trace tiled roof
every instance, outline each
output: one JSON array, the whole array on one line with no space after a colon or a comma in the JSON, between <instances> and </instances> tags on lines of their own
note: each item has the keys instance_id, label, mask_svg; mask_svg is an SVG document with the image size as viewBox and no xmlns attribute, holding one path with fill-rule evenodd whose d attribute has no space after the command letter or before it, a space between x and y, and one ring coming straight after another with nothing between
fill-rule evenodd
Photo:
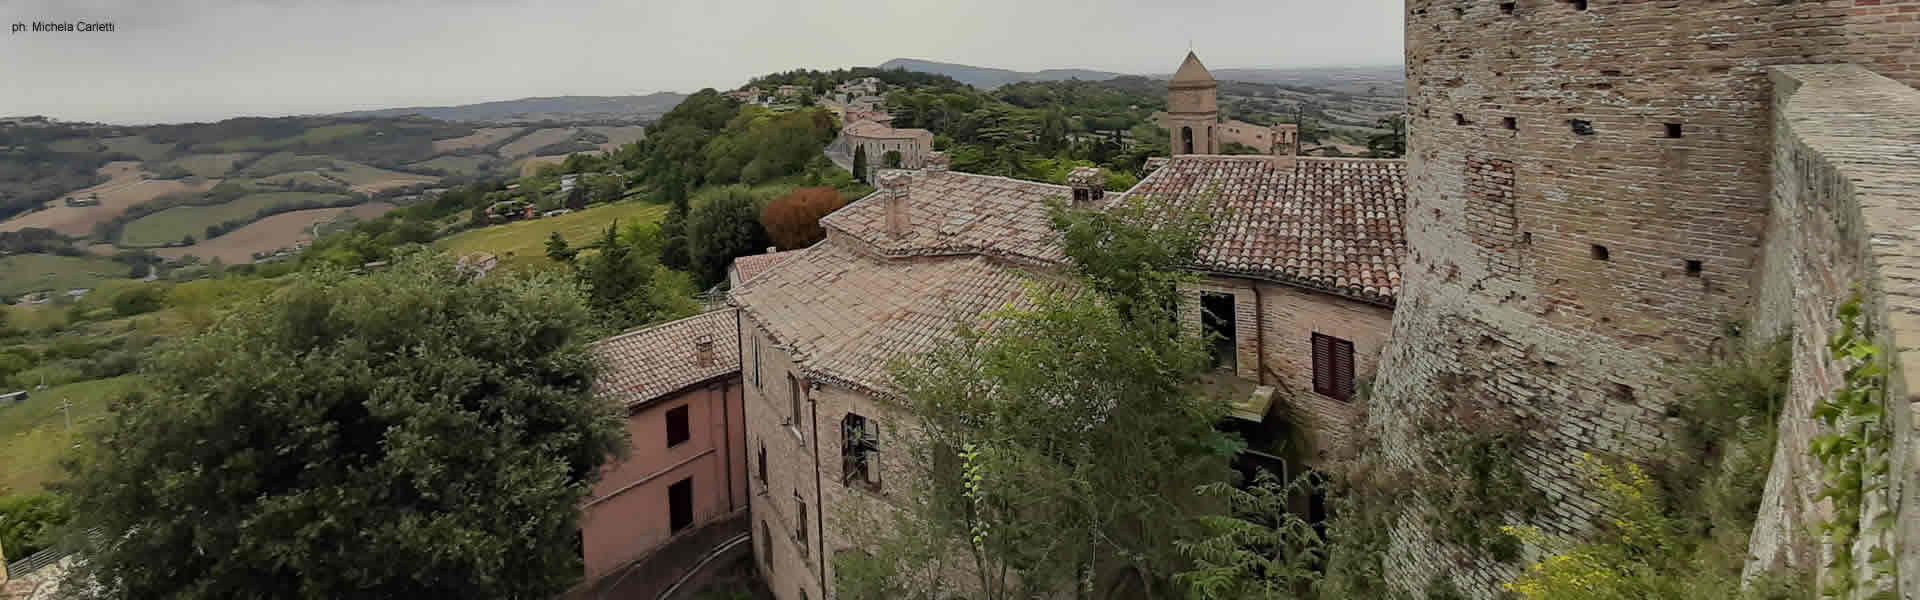
<instances>
[{"instance_id":1,"label":"tiled roof","mask_svg":"<svg viewBox=\"0 0 1920 600\"><path fill-rule=\"evenodd\" d=\"M844 132L848 135L859 137L881 139L907 139L932 135L929 130L916 128L896 129L875 121L863 120L854 123L844 128Z\"/></svg>"},{"instance_id":2,"label":"tiled roof","mask_svg":"<svg viewBox=\"0 0 1920 600\"><path fill-rule=\"evenodd\" d=\"M1214 83L1215 79L1191 50L1171 79L1175 84L1189 83Z\"/></svg>"},{"instance_id":3,"label":"tiled roof","mask_svg":"<svg viewBox=\"0 0 1920 600\"><path fill-rule=\"evenodd\" d=\"M1373 302L1392 303L1401 288L1399 265L1408 252L1403 220L1406 195L1403 160L1298 158L1295 168L1276 167L1276 160L1265 156L1175 156L1119 199L1146 195L1151 202L1193 207L1211 201L1217 218L1223 208L1228 213L1216 226L1195 267L1205 271L1278 280Z\"/></svg>"},{"instance_id":4,"label":"tiled roof","mask_svg":"<svg viewBox=\"0 0 1920 600\"><path fill-rule=\"evenodd\" d=\"M959 324L977 323L988 313L1009 306L1025 306L1027 276L1018 268L980 256L949 256L893 261L838 246L831 239L806 250L733 295L733 302L771 332L778 343L789 346L797 363L808 375L881 394L895 393L887 369L894 358L925 353L954 338Z\"/></svg>"},{"instance_id":5,"label":"tiled roof","mask_svg":"<svg viewBox=\"0 0 1920 600\"><path fill-rule=\"evenodd\" d=\"M781 252L771 252L755 255L736 257L733 263L737 278L741 282L745 282L764 272L770 268L793 257L799 251L785 251Z\"/></svg>"},{"instance_id":6,"label":"tiled roof","mask_svg":"<svg viewBox=\"0 0 1920 600\"><path fill-rule=\"evenodd\" d=\"M896 239L887 232L883 189L852 203L821 220L823 226L859 239L878 253L894 257L963 254L979 254L1040 263L1063 263L1066 257L1048 220L1044 200L1051 198L1065 200L1071 197L1071 187L963 173L922 171L908 173L910 232Z\"/></svg>"},{"instance_id":7,"label":"tiled roof","mask_svg":"<svg viewBox=\"0 0 1920 600\"><path fill-rule=\"evenodd\" d=\"M594 343L591 350L604 361L604 371L594 385L596 395L613 399L631 408L703 381L739 370L740 364L736 310L728 308L662 324L632 330ZM709 366L701 366L696 359L696 342L704 337L711 341L714 358Z\"/></svg>"}]
</instances>

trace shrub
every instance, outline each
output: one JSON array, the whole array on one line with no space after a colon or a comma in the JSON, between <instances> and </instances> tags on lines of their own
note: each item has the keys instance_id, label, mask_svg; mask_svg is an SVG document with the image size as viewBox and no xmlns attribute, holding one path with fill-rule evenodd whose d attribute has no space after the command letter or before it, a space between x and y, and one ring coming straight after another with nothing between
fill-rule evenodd
<instances>
[{"instance_id":1,"label":"shrub","mask_svg":"<svg viewBox=\"0 0 1920 600\"><path fill-rule=\"evenodd\" d=\"M112 306L116 314L123 316L130 316L142 314L158 310L164 306L163 293L155 286L148 285L131 288L117 295L112 302Z\"/></svg>"},{"instance_id":2,"label":"shrub","mask_svg":"<svg viewBox=\"0 0 1920 600\"><path fill-rule=\"evenodd\" d=\"M843 207L846 203L837 190L825 187L800 188L769 203L761 213L760 221L775 244L782 249L791 249L807 247L825 238L825 233L819 222L824 217Z\"/></svg>"}]
</instances>

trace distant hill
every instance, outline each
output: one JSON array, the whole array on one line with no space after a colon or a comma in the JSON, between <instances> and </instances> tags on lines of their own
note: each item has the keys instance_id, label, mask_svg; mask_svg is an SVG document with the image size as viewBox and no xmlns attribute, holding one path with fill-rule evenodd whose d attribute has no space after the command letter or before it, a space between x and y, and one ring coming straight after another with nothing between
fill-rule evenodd
<instances>
[{"instance_id":1,"label":"distant hill","mask_svg":"<svg viewBox=\"0 0 1920 600\"><path fill-rule=\"evenodd\" d=\"M1301 88L1312 88L1363 96L1400 97L1404 90L1404 70L1398 65L1366 67L1284 68L1223 68L1210 71L1218 80L1280 85ZM1131 74L1082 69L1051 69L1034 72L1026 72L916 59L896 58L879 65L883 69L899 69L945 75L978 88L989 89L1012 83L1078 79L1090 81L1104 81ZM1171 74L1155 74L1147 76L1156 79L1169 79Z\"/></svg>"},{"instance_id":2,"label":"distant hill","mask_svg":"<svg viewBox=\"0 0 1920 600\"><path fill-rule=\"evenodd\" d=\"M577 122L586 121L646 121L656 119L679 104L686 96L678 93L662 92L641 96L570 96L527 98L456 106L395 108L348 112L329 116L358 118L363 117L396 117L414 115L440 120L485 123L531 123L545 121Z\"/></svg>"},{"instance_id":3,"label":"distant hill","mask_svg":"<svg viewBox=\"0 0 1920 600\"><path fill-rule=\"evenodd\" d=\"M1094 81L1102 81L1125 75L1120 73L1080 69L1052 69L1035 72L1024 72L916 59L896 58L883 63L879 69L899 69L944 75L977 88L989 89L1012 83L1035 81L1053 81L1075 79Z\"/></svg>"}]
</instances>

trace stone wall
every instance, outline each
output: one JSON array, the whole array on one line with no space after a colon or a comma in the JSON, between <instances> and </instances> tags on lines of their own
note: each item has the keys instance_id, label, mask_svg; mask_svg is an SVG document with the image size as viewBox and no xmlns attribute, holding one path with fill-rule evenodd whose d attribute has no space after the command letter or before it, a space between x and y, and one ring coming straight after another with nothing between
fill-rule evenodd
<instances>
[{"instance_id":1,"label":"stone wall","mask_svg":"<svg viewBox=\"0 0 1920 600\"><path fill-rule=\"evenodd\" d=\"M1867 544L1877 544L1899 558L1897 581L1878 581L1880 588L1898 587L1902 598L1920 597L1920 553L1910 545L1920 542L1920 510L1913 495L1920 484L1920 436L1914 430L1916 404L1905 381L1920 365L1920 352L1911 341L1920 337L1920 288L1913 283L1920 272L1920 215L1920 173L1920 92L1855 65L1777 67L1771 70L1774 86L1772 188L1773 215L1752 329L1765 332L1794 331L1792 388L1751 549L1750 572L1783 565L1806 567L1825 564L1832 558L1810 532L1831 513L1816 497L1821 488L1821 467L1808 455L1809 442L1824 429L1811 415L1814 405L1843 385L1844 365L1834 362L1825 344L1838 326L1834 308L1859 292L1877 345L1889 352L1893 366L1888 395L1894 441L1889 492L1869 496L1863 522L1889 508L1899 512L1898 526L1881 536L1863 535L1855 556L1868 556Z\"/></svg>"},{"instance_id":2,"label":"stone wall","mask_svg":"<svg viewBox=\"0 0 1920 600\"><path fill-rule=\"evenodd\" d=\"M1409 101L1409 261L1367 423L1390 459L1411 468L1424 453L1415 425L1437 414L1509 418L1525 425L1535 438L1520 459L1551 506L1534 524L1553 534L1585 532L1598 507L1578 485L1574 466L1584 453L1644 454L1662 445L1663 412L1678 381L1669 367L1699 355L1751 312L1754 298L1786 288L1764 276L1787 268L1763 260L1763 232L1774 219L1768 200L1773 154L1768 65L1858 61L1909 83L1920 81L1914 19L1920 0L1827 1L1707 0L1676 2L1408 0L1405 23ZM1479 595L1511 575L1511 566L1487 564L1426 539L1416 518L1397 530L1391 578L1408 591L1445 572Z\"/></svg>"},{"instance_id":3,"label":"stone wall","mask_svg":"<svg viewBox=\"0 0 1920 600\"><path fill-rule=\"evenodd\" d=\"M742 310L740 335L747 435L748 471L754 552L765 580L778 599L827 598L821 554L820 484L815 476L830 466L815 462L819 430L815 417L811 391L805 389L799 416L793 417L790 399L789 374L804 388L807 384L792 364L786 349L776 345L766 331ZM800 504L805 503L805 540L800 539ZM764 480L758 476L763 471L768 475Z\"/></svg>"}]
</instances>

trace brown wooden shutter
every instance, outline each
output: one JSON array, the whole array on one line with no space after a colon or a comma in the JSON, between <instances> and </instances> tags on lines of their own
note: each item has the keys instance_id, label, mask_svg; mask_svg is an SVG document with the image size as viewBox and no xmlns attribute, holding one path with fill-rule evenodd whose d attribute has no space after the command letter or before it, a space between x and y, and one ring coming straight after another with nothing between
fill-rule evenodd
<instances>
[{"instance_id":1,"label":"brown wooden shutter","mask_svg":"<svg viewBox=\"0 0 1920 600\"><path fill-rule=\"evenodd\" d=\"M1333 370L1332 376L1336 393L1335 397L1341 400L1350 400L1354 392L1354 357L1353 344L1345 340L1332 340Z\"/></svg>"},{"instance_id":2,"label":"brown wooden shutter","mask_svg":"<svg viewBox=\"0 0 1920 600\"><path fill-rule=\"evenodd\" d=\"M1324 395L1332 395L1333 390L1331 338L1315 333L1312 338L1313 387L1316 393Z\"/></svg>"}]
</instances>

